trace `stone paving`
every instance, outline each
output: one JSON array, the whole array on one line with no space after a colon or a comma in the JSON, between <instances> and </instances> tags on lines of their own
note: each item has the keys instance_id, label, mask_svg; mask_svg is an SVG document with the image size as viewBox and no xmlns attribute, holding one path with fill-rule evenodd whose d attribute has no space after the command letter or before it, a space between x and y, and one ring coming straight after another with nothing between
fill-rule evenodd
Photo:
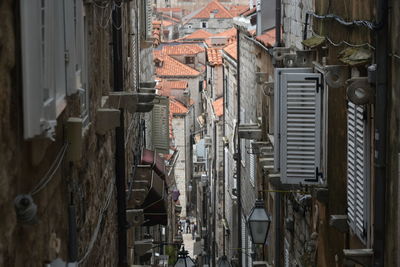
<instances>
[{"instance_id":1,"label":"stone paving","mask_svg":"<svg viewBox=\"0 0 400 267\"><path fill-rule=\"evenodd\" d=\"M192 239L192 234L190 233L186 234L183 234L183 240L185 248L189 253L189 256L193 259L194 259L193 250L193 248L195 240Z\"/></svg>"}]
</instances>

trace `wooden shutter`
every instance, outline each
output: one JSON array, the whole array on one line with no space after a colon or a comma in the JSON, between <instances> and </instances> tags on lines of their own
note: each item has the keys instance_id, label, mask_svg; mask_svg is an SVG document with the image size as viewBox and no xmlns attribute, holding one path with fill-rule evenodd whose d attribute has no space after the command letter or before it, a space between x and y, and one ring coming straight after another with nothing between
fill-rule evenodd
<instances>
[{"instance_id":1,"label":"wooden shutter","mask_svg":"<svg viewBox=\"0 0 400 267\"><path fill-rule=\"evenodd\" d=\"M282 75L286 73L311 73L313 69L309 68L276 68L274 76L274 110L274 166L275 170L280 170L280 144L281 130L280 126L281 116L281 104L280 106L281 98L281 92L283 84Z\"/></svg>"},{"instance_id":2,"label":"wooden shutter","mask_svg":"<svg viewBox=\"0 0 400 267\"><path fill-rule=\"evenodd\" d=\"M152 112L152 137L153 145L154 149L161 153L169 153L169 102L168 98L164 97L157 97L159 103L154 105Z\"/></svg>"},{"instance_id":3,"label":"wooden shutter","mask_svg":"<svg viewBox=\"0 0 400 267\"><path fill-rule=\"evenodd\" d=\"M321 168L321 104L322 96L321 75L316 73L283 73L282 77L280 101L280 170L282 183L287 184L307 184L318 183L319 179L322 175Z\"/></svg>"},{"instance_id":4,"label":"wooden shutter","mask_svg":"<svg viewBox=\"0 0 400 267\"><path fill-rule=\"evenodd\" d=\"M347 148L347 196L348 216L349 224L353 231L364 241L366 238L366 233L368 217L368 198L369 166L368 146L369 142L368 133L367 129L366 110L364 106L357 106L349 100L348 105L347 137L348 141Z\"/></svg>"}]
</instances>

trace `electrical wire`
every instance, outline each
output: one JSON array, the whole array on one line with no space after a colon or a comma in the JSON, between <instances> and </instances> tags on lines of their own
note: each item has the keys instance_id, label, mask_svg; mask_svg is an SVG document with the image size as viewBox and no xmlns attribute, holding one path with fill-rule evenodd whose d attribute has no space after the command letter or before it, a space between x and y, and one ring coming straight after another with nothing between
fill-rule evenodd
<instances>
[{"instance_id":1,"label":"electrical wire","mask_svg":"<svg viewBox=\"0 0 400 267\"><path fill-rule=\"evenodd\" d=\"M377 28L377 25L373 22L365 20L359 20L347 21L342 18L339 16L334 14L320 15L316 14L316 13L311 11L307 11L306 13L316 18L321 19L333 19L340 23L341 24L347 26L362 26L366 27L371 30L373 30Z\"/></svg>"},{"instance_id":2,"label":"electrical wire","mask_svg":"<svg viewBox=\"0 0 400 267\"><path fill-rule=\"evenodd\" d=\"M353 44L343 40L337 43L333 41L327 36L323 36L318 34L312 29L311 30L312 34L320 38L324 38L332 45L336 47L342 46L345 45L351 47L368 47L373 50L375 50L375 47L368 43L357 44Z\"/></svg>"},{"instance_id":3,"label":"electrical wire","mask_svg":"<svg viewBox=\"0 0 400 267\"><path fill-rule=\"evenodd\" d=\"M33 196L39 192L44 188L45 188L55 175L63 160L66 153L68 147L68 143L67 144L66 142L60 151L57 155L55 160L54 161L51 165L49 169L43 177L39 182L32 190L29 194Z\"/></svg>"},{"instance_id":4,"label":"electrical wire","mask_svg":"<svg viewBox=\"0 0 400 267\"><path fill-rule=\"evenodd\" d=\"M97 224L94 232L91 238L85 254L84 255L77 263L81 264L87 259L91 252L97 239L97 237L99 233L105 213L110 205L114 189L114 180L116 179L111 179L106 197L104 201L104 205L103 206L100 210L100 212ZM105 170L104 177L107 172Z\"/></svg>"}]
</instances>

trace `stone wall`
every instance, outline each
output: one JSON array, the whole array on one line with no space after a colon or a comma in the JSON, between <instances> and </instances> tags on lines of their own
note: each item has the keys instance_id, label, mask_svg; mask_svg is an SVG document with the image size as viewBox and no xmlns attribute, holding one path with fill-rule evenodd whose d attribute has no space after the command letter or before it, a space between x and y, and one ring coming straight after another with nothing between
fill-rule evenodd
<instances>
[{"instance_id":1,"label":"stone wall","mask_svg":"<svg viewBox=\"0 0 400 267\"><path fill-rule=\"evenodd\" d=\"M90 122L83 134L82 159L76 163L68 162L65 157L49 183L39 193L32 195L37 207L38 222L33 225L23 225L17 222L13 202L16 196L30 192L46 174L66 141L66 120L70 117L80 117L80 103L77 95L67 96L67 106L57 119L56 137L54 142L38 139L27 141L23 139L23 123L20 40L18 1L4 0L0 5L2 19L0 23L1 30L0 47L2 56L0 60L0 116L0 163L2 167L0 174L1 185L0 192L0 215L2 219L0 223L0 266L43 266L44 262L58 257L68 260L68 207L71 202L76 207L78 244L78 259L82 259L87 250L100 216L100 210L107 206L96 241L92 249L80 266L116 266L118 261L117 248L116 200L114 161L114 147L115 141L114 130L102 135L95 134L96 112L101 103L101 97L112 90L112 86L110 56L112 52L110 28L104 29L99 26L98 14L101 10L93 5L85 5L88 30L90 113ZM111 203L105 206L107 193L110 188L112 189ZM61 242L59 249L54 247L54 240ZM131 143L135 144L135 134L131 134Z\"/></svg>"},{"instance_id":2,"label":"stone wall","mask_svg":"<svg viewBox=\"0 0 400 267\"><path fill-rule=\"evenodd\" d=\"M179 151L179 155L176 162L175 168L175 179L177 187L180 193L180 198L179 196L180 204L182 207L181 218L185 218L187 213L186 212L186 207L187 197L186 193L187 189L186 164L185 137L185 116L179 115L174 115L172 121L172 125L175 138L175 144L178 151Z\"/></svg>"},{"instance_id":3,"label":"stone wall","mask_svg":"<svg viewBox=\"0 0 400 267\"><path fill-rule=\"evenodd\" d=\"M233 23L232 19L218 19L211 18L207 19L192 19L183 25L180 30L180 37L182 37L192 33L200 29L205 30L211 33L215 34L229 29L233 27ZM207 27L203 29L202 25L203 21L207 23Z\"/></svg>"},{"instance_id":4,"label":"stone wall","mask_svg":"<svg viewBox=\"0 0 400 267\"><path fill-rule=\"evenodd\" d=\"M303 49L303 45L300 43L303 39L303 35L305 20L305 15L307 11L314 11L314 0L282 0L282 12L283 40L287 47L294 46L299 49ZM307 36L311 36L310 29Z\"/></svg>"}]
</instances>

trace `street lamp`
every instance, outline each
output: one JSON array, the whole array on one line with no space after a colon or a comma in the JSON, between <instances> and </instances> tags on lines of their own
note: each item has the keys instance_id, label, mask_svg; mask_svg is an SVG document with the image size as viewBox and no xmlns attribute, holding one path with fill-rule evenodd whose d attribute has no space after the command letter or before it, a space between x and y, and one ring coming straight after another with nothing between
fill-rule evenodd
<instances>
[{"instance_id":1,"label":"street lamp","mask_svg":"<svg viewBox=\"0 0 400 267\"><path fill-rule=\"evenodd\" d=\"M184 246L181 251L178 252L178 258L175 264L174 263L174 267L192 267L196 266L194 262L191 258L192 257L188 256L188 251L184 250Z\"/></svg>"},{"instance_id":2,"label":"street lamp","mask_svg":"<svg viewBox=\"0 0 400 267\"><path fill-rule=\"evenodd\" d=\"M224 255L218 259L217 266L220 267L231 267L231 265L226 255Z\"/></svg>"},{"instance_id":3,"label":"street lamp","mask_svg":"<svg viewBox=\"0 0 400 267\"><path fill-rule=\"evenodd\" d=\"M265 244L267 239L268 234L271 222L271 217L267 213L264 206L264 202L261 200L256 200L255 204L248 219L249 229L250 227L250 234L254 245L255 244Z\"/></svg>"}]
</instances>

